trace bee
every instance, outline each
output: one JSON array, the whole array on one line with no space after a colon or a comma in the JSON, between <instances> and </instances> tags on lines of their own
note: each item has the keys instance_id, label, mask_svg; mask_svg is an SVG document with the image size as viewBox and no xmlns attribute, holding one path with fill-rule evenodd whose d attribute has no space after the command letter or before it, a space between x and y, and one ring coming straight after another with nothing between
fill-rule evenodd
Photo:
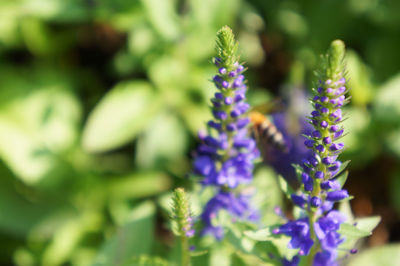
<instances>
[{"instance_id":1,"label":"bee","mask_svg":"<svg viewBox=\"0 0 400 266\"><path fill-rule=\"evenodd\" d=\"M287 144L282 133L268 117L266 114L278 111L282 109L282 105L281 101L276 100L271 103L272 104L256 106L250 111L249 116L252 126L251 132L253 136L256 140L259 147L263 154L264 158L268 156L268 152L272 148L277 149L283 153L287 153L288 149Z\"/></svg>"}]
</instances>

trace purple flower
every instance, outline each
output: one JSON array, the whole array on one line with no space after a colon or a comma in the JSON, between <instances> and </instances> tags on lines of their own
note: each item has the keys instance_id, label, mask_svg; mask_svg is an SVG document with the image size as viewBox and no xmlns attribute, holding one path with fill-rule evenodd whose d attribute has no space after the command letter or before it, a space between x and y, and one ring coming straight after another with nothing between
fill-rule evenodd
<instances>
[{"instance_id":1,"label":"purple flower","mask_svg":"<svg viewBox=\"0 0 400 266\"><path fill-rule=\"evenodd\" d=\"M295 249L299 248L299 254L303 256L308 254L314 242L310 237L309 221L307 217L296 220L287 222L287 223L279 227L278 234L284 234L291 237L291 239L288 245L289 248Z\"/></svg>"},{"instance_id":2,"label":"purple flower","mask_svg":"<svg viewBox=\"0 0 400 266\"><path fill-rule=\"evenodd\" d=\"M306 202L306 198L302 195L301 196L294 194L292 194L291 197L292 200L294 204L295 204L300 207L304 207L304 206Z\"/></svg>"},{"instance_id":3,"label":"purple flower","mask_svg":"<svg viewBox=\"0 0 400 266\"><path fill-rule=\"evenodd\" d=\"M296 266L298 265L300 261L300 257L298 256L293 256L292 260L287 260L289 259L284 258L282 261L283 266Z\"/></svg>"},{"instance_id":4,"label":"purple flower","mask_svg":"<svg viewBox=\"0 0 400 266\"><path fill-rule=\"evenodd\" d=\"M220 190L214 197L210 199L204 208L201 218L204 225L203 234L211 234L215 236L215 238L219 240L223 238L223 228L219 226L214 225L213 221L217 216L219 211L222 209L226 210L234 216L234 217L245 218L249 220L254 220L258 218L258 214L255 210L251 208L250 203L250 196L241 194L236 195L232 192L227 192Z\"/></svg>"},{"instance_id":5,"label":"purple flower","mask_svg":"<svg viewBox=\"0 0 400 266\"><path fill-rule=\"evenodd\" d=\"M338 190L336 191L332 191L327 193L327 195L326 200L331 201L339 201L344 199L350 196L349 195L347 191L348 190Z\"/></svg>"},{"instance_id":6,"label":"purple flower","mask_svg":"<svg viewBox=\"0 0 400 266\"><path fill-rule=\"evenodd\" d=\"M346 219L342 214L337 211L330 211L327 215L320 218L318 220L314 225L314 229L318 239L321 245L321 251L315 256L314 261L314 265L328 266L329 265L335 265L335 262L337 254L337 248L342 242L343 244L344 239L337 231L339 230L340 226Z\"/></svg>"}]
</instances>

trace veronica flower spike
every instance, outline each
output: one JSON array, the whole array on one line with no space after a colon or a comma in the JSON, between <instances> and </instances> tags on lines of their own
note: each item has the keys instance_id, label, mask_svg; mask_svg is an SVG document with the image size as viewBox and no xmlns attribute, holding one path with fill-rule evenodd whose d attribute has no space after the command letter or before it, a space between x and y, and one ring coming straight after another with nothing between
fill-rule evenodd
<instances>
[{"instance_id":1,"label":"veronica flower spike","mask_svg":"<svg viewBox=\"0 0 400 266\"><path fill-rule=\"evenodd\" d=\"M312 132L305 141L305 146L311 150L311 155L303 160L301 178L302 185L300 193L290 195L294 204L304 210L304 216L297 220L288 222L275 231L292 237L288 248L299 249L298 255L308 257L308 265L323 266L337 265L338 246L344 241L344 237L337 231L345 219L343 215L332 209L334 203L349 197L348 192L344 190L336 179L341 167L341 163L337 158L345 146L340 140L344 130L341 124L343 119L341 107L347 102L346 95L345 74L343 61L345 49L343 41L335 40L331 45L326 56L324 56L321 70L317 72L318 78L317 88L313 90L315 96L311 99L313 110L309 118L314 128Z\"/></svg>"},{"instance_id":2,"label":"veronica flower spike","mask_svg":"<svg viewBox=\"0 0 400 266\"><path fill-rule=\"evenodd\" d=\"M249 205L250 196L237 190L239 185L248 184L252 181L253 162L259 155L255 141L249 137L248 127L249 119L247 112L250 105L245 101L247 88L243 73L245 69L243 65L239 63L239 57L237 53L238 45L230 28L226 26L217 32L216 47L216 56L213 61L217 68L217 73L212 80L217 90L211 100L213 119L208 122L208 134L199 136L202 143L195 154L194 167L194 172L202 177L201 183L205 186L212 186L216 188L216 195L208 201L201 216L204 227L203 233L211 233L218 239L223 238L223 228L214 222L219 210L224 209L231 213L235 218L251 219L256 217L255 211Z\"/></svg>"}]
</instances>

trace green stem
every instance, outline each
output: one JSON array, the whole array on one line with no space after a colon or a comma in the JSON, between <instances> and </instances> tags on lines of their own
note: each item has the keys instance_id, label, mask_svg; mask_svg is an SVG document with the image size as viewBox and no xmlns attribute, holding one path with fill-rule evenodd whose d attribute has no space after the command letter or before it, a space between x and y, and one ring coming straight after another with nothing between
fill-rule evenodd
<instances>
[{"instance_id":1,"label":"green stem","mask_svg":"<svg viewBox=\"0 0 400 266\"><path fill-rule=\"evenodd\" d=\"M312 246L309 254L307 259L308 261L307 265L309 265L311 266L315 255L317 253L318 247L316 235L314 228L314 226L313 226L316 220L316 216L315 212L310 210L309 213L309 218L310 236L311 238L314 242L313 246Z\"/></svg>"},{"instance_id":2,"label":"green stem","mask_svg":"<svg viewBox=\"0 0 400 266\"><path fill-rule=\"evenodd\" d=\"M191 264L190 259L189 244L188 240L186 236L181 236L181 266L190 266Z\"/></svg>"}]
</instances>

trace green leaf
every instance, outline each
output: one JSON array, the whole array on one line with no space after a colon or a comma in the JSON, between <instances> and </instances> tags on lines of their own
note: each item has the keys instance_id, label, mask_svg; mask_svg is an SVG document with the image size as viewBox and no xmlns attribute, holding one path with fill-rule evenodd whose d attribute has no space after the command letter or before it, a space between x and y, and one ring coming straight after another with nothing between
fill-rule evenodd
<instances>
[{"instance_id":1,"label":"green leaf","mask_svg":"<svg viewBox=\"0 0 400 266\"><path fill-rule=\"evenodd\" d=\"M143 7L145 12L147 13L147 17L152 25L157 32L167 40L173 40L179 36L180 32L178 21L179 17L178 17L176 12L175 1L171 0L165 0L161 1L155 0L142 0Z\"/></svg>"},{"instance_id":2,"label":"green leaf","mask_svg":"<svg viewBox=\"0 0 400 266\"><path fill-rule=\"evenodd\" d=\"M129 266L133 265L138 266L171 266L171 264L167 261L159 257L151 257L146 255L142 255L137 257L136 257L122 264L124 266Z\"/></svg>"},{"instance_id":3,"label":"green leaf","mask_svg":"<svg viewBox=\"0 0 400 266\"><path fill-rule=\"evenodd\" d=\"M292 164L292 167L295 168L296 175L299 180L301 180L301 175L303 172L304 171L302 167L298 164Z\"/></svg>"},{"instance_id":4,"label":"green leaf","mask_svg":"<svg viewBox=\"0 0 400 266\"><path fill-rule=\"evenodd\" d=\"M152 123L138 139L136 154L136 165L141 168L153 168L158 164L163 163L167 165L171 164L171 161L177 160L185 156L187 145L187 137L185 129L182 122L173 114L166 112L162 112L154 119ZM182 165L178 166L182 168Z\"/></svg>"},{"instance_id":5,"label":"green leaf","mask_svg":"<svg viewBox=\"0 0 400 266\"><path fill-rule=\"evenodd\" d=\"M62 201L42 196L40 199L33 201L24 197L21 193L22 186L16 186L16 183L10 171L2 164L0 164L0 215L0 230L4 231L10 236L23 237L29 234L30 238L34 239L34 232L45 220L55 216L70 207ZM45 232L41 232L40 238L47 238L46 233L52 230L52 226L47 226Z\"/></svg>"},{"instance_id":6,"label":"green leaf","mask_svg":"<svg viewBox=\"0 0 400 266\"><path fill-rule=\"evenodd\" d=\"M380 121L391 123L399 124L400 108L400 73L392 78L377 90L377 95L373 102L373 109L375 114Z\"/></svg>"},{"instance_id":7,"label":"green leaf","mask_svg":"<svg viewBox=\"0 0 400 266\"><path fill-rule=\"evenodd\" d=\"M76 97L63 87L62 80L56 80L44 85L45 89L38 89L24 95L17 96L16 98L1 106L0 123L0 156L17 177L26 183L31 185L36 184L47 174L56 167L57 158L55 155L67 150L75 143L78 137L77 126L80 119L80 107ZM58 89L61 85L62 89Z\"/></svg>"},{"instance_id":8,"label":"green leaf","mask_svg":"<svg viewBox=\"0 0 400 266\"><path fill-rule=\"evenodd\" d=\"M216 245L210 250L209 255L210 253L210 258L209 265L227 266L231 265L231 259L230 254L231 256L231 251L229 250L228 249L226 245Z\"/></svg>"},{"instance_id":9,"label":"green leaf","mask_svg":"<svg viewBox=\"0 0 400 266\"><path fill-rule=\"evenodd\" d=\"M348 250L352 249L360 238L371 235L372 231L379 222L381 217L374 216L372 217L360 218L353 221L350 219L347 221L356 224L354 225L348 223L342 224L338 232L344 234L345 240L340 246L340 256L344 256L348 253L347 249ZM342 202L341 205L348 204Z\"/></svg>"},{"instance_id":10,"label":"green leaf","mask_svg":"<svg viewBox=\"0 0 400 266\"><path fill-rule=\"evenodd\" d=\"M155 207L153 203L149 202L145 202L132 211L129 218L123 227L119 229L115 235L111 239L107 240L96 257L93 266L109 265L113 265L117 266L126 264L131 259L139 255L149 254L152 246L154 237Z\"/></svg>"},{"instance_id":11,"label":"green leaf","mask_svg":"<svg viewBox=\"0 0 400 266\"><path fill-rule=\"evenodd\" d=\"M336 178L336 181L338 181L340 185L341 189L342 188L347 180L348 176L348 171L344 171L346 172L343 172L340 176Z\"/></svg>"},{"instance_id":12,"label":"green leaf","mask_svg":"<svg viewBox=\"0 0 400 266\"><path fill-rule=\"evenodd\" d=\"M360 238L365 237L371 235L371 232L360 229L357 227L353 225L346 223L342 223L338 231L339 233L348 238Z\"/></svg>"},{"instance_id":13,"label":"green leaf","mask_svg":"<svg viewBox=\"0 0 400 266\"><path fill-rule=\"evenodd\" d=\"M90 17L92 13L88 5L81 1L77 0L64 1L62 0L31 0L29 1L24 1L23 9L26 14L36 17L45 19L52 20L59 22L79 22L84 21Z\"/></svg>"},{"instance_id":14,"label":"green leaf","mask_svg":"<svg viewBox=\"0 0 400 266\"><path fill-rule=\"evenodd\" d=\"M348 50L345 55L346 67L348 73L351 73L351 78L348 80L346 82L351 89L350 91L352 104L364 106L369 103L373 99L375 87L371 80L373 76L371 70L365 64L360 57L356 52L352 50Z\"/></svg>"},{"instance_id":15,"label":"green leaf","mask_svg":"<svg viewBox=\"0 0 400 266\"><path fill-rule=\"evenodd\" d=\"M132 140L142 131L155 114L159 106L159 101L157 100L152 88L147 82L130 81L120 83L107 94L103 98L98 104L89 116L83 132L83 137L82 144L86 151L93 152L103 152L120 147Z\"/></svg>"},{"instance_id":16,"label":"green leaf","mask_svg":"<svg viewBox=\"0 0 400 266\"><path fill-rule=\"evenodd\" d=\"M46 249L43 255L42 265L60 265L66 262L87 232L93 230L94 227L98 230L101 223L102 217L100 214L92 211L88 211L81 215L65 222L55 233L53 239Z\"/></svg>"},{"instance_id":17,"label":"green leaf","mask_svg":"<svg viewBox=\"0 0 400 266\"><path fill-rule=\"evenodd\" d=\"M294 192L293 188L292 188L286 180L280 175L279 176L279 184L281 189L287 197L289 199L291 198L291 194L295 193Z\"/></svg>"},{"instance_id":18,"label":"green leaf","mask_svg":"<svg viewBox=\"0 0 400 266\"><path fill-rule=\"evenodd\" d=\"M190 252L190 256L193 257L203 256L204 255L208 253L208 250L202 250L200 251L194 251Z\"/></svg>"},{"instance_id":19,"label":"green leaf","mask_svg":"<svg viewBox=\"0 0 400 266\"><path fill-rule=\"evenodd\" d=\"M361 253L353 257L353 258L348 265L351 266L389 266L400 265L400 244L393 244L389 245L385 245L385 246L368 249Z\"/></svg>"},{"instance_id":20,"label":"green leaf","mask_svg":"<svg viewBox=\"0 0 400 266\"><path fill-rule=\"evenodd\" d=\"M339 212L345 216L348 223L353 223L354 219L354 215L353 215L349 201L341 201L339 204L339 209L338 207Z\"/></svg>"},{"instance_id":21,"label":"green leaf","mask_svg":"<svg viewBox=\"0 0 400 266\"><path fill-rule=\"evenodd\" d=\"M281 222L281 217L274 212L274 208L277 206L281 206L283 198L282 193L279 187L278 181L275 173L272 168L263 165L257 168L254 174L253 185L257 191L263 191L263 193L256 193L252 198L252 203L259 208L261 216L260 219L261 223L267 226Z\"/></svg>"},{"instance_id":22,"label":"green leaf","mask_svg":"<svg viewBox=\"0 0 400 266\"><path fill-rule=\"evenodd\" d=\"M372 232L379 223L381 221L381 217L379 216L370 216L372 217L358 218L354 221L358 224L356 226L362 230L369 232Z\"/></svg>"},{"instance_id":23,"label":"green leaf","mask_svg":"<svg viewBox=\"0 0 400 266\"><path fill-rule=\"evenodd\" d=\"M105 184L105 188L109 191L110 196L114 199L131 199L145 197L155 195L163 191L167 190L170 186L171 182L168 176L160 172L151 171L149 172L141 172L118 177L119 178L113 178Z\"/></svg>"},{"instance_id":24,"label":"green leaf","mask_svg":"<svg viewBox=\"0 0 400 266\"><path fill-rule=\"evenodd\" d=\"M244 231L244 235L250 238L251 239L258 241L264 241L271 240L272 236L271 228L269 227L255 231Z\"/></svg>"}]
</instances>

